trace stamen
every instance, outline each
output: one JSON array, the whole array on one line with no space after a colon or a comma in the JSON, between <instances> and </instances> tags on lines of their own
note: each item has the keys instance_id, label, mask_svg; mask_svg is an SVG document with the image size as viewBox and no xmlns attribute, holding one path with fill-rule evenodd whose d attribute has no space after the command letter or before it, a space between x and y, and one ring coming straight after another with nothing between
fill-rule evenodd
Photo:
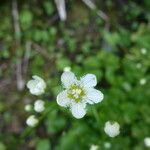
<instances>
[{"instance_id":1,"label":"stamen","mask_svg":"<svg viewBox=\"0 0 150 150\"><path fill-rule=\"evenodd\" d=\"M71 99L76 100L74 101L79 102L83 99L82 98L85 94L84 90L79 86L74 84L75 85L72 85L68 91L68 97Z\"/></svg>"}]
</instances>

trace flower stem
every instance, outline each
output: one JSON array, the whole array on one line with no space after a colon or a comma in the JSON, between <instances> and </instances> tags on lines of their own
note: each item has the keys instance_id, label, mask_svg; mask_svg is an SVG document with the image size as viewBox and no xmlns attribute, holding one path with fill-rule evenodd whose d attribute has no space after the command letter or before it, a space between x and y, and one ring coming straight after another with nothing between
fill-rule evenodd
<instances>
[{"instance_id":1,"label":"flower stem","mask_svg":"<svg viewBox=\"0 0 150 150\"><path fill-rule=\"evenodd\" d=\"M98 126L99 131L101 134L100 124L99 115L96 109L92 108L92 111Z\"/></svg>"}]
</instances>

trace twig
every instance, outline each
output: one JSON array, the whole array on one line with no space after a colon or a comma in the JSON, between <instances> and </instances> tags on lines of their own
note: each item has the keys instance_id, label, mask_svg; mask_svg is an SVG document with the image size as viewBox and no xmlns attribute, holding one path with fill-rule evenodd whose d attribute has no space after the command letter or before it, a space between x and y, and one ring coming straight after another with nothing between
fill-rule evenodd
<instances>
[{"instance_id":1,"label":"twig","mask_svg":"<svg viewBox=\"0 0 150 150\"><path fill-rule=\"evenodd\" d=\"M17 6L17 2L18 1L14 0L12 2L12 14L14 26L15 38L16 46L17 48L20 47L21 43L21 33L19 21L19 14ZM16 67L16 73L17 85L17 89L21 91L22 90L24 89L25 83L22 76L22 65L21 67L22 61L20 57L18 57Z\"/></svg>"},{"instance_id":2,"label":"twig","mask_svg":"<svg viewBox=\"0 0 150 150\"><path fill-rule=\"evenodd\" d=\"M90 9L95 10L96 10L96 5L90 0L82 0ZM107 22L108 22L109 18L108 17L103 11L99 10L98 9L97 13L101 18Z\"/></svg>"},{"instance_id":3,"label":"twig","mask_svg":"<svg viewBox=\"0 0 150 150\"><path fill-rule=\"evenodd\" d=\"M23 74L25 79L26 79L28 67L29 60L31 51L31 41L27 41L25 45L25 53L23 61Z\"/></svg>"},{"instance_id":4,"label":"twig","mask_svg":"<svg viewBox=\"0 0 150 150\"><path fill-rule=\"evenodd\" d=\"M55 2L58 12L59 16L62 21L65 21L67 17L66 11L65 0L55 0Z\"/></svg>"},{"instance_id":5,"label":"twig","mask_svg":"<svg viewBox=\"0 0 150 150\"><path fill-rule=\"evenodd\" d=\"M21 33L20 35L21 32L19 22L19 15L17 6L17 2L18 1L14 0L12 2L12 13L14 25L15 36L17 44L21 45L20 44L20 37Z\"/></svg>"},{"instance_id":6,"label":"twig","mask_svg":"<svg viewBox=\"0 0 150 150\"><path fill-rule=\"evenodd\" d=\"M32 43L33 48L47 59L50 61L52 61L53 57L54 56L49 57L51 56L47 53L46 49L35 43Z\"/></svg>"}]
</instances>

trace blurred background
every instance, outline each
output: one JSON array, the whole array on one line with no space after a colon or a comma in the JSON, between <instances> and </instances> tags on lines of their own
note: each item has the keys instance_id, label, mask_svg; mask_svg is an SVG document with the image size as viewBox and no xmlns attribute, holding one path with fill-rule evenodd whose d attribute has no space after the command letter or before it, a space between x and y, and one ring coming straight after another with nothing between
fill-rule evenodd
<instances>
[{"instance_id":1,"label":"blurred background","mask_svg":"<svg viewBox=\"0 0 150 150\"><path fill-rule=\"evenodd\" d=\"M0 103L0 150L87 150L91 148L91 145L97 145L99 150L113 149L114 150L144 150L149 148L144 145L144 138L150 136L150 73L150 1L148 0L87 0L28 0L24 1L14 0L1 1L0 4ZM82 119L78 120L72 117L70 111L57 105L56 100L56 96L61 90L61 86L60 77L65 67L70 67L73 72L79 77L88 73L92 73L97 76L98 84L96 88L100 90L104 93L105 97L102 103L91 106L88 106L88 110L86 116ZM46 82L47 86L46 93L42 96L37 97L30 94L26 86L27 81L31 79L32 75L37 75L43 78ZM23 108L28 104L33 104L36 99L41 99L45 101L46 105L46 109L53 108L46 115L38 114L33 111L28 112ZM108 137L104 132L104 123L109 120L113 120L118 122L121 127L121 131L120 135L114 138ZM35 128L31 128L26 125L26 119L30 114L34 114L38 117L43 116L39 125ZM94 115L92 109L94 109L95 114Z\"/></svg>"}]
</instances>

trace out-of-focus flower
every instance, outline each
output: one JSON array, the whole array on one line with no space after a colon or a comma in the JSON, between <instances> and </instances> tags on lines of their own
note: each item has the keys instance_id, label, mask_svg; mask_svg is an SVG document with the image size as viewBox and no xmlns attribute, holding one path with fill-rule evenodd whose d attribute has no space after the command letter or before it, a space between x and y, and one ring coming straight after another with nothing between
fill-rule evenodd
<instances>
[{"instance_id":1,"label":"out-of-focus flower","mask_svg":"<svg viewBox=\"0 0 150 150\"><path fill-rule=\"evenodd\" d=\"M71 67L67 66L68 67L65 67L63 71L66 72L71 71Z\"/></svg>"},{"instance_id":2,"label":"out-of-focus flower","mask_svg":"<svg viewBox=\"0 0 150 150\"><path fill-rule=\"evenodd\" d=\"M145 139L144 137L144 143L146 147L150 147L150 137L146 137Z\"/></svg>"},{"instance_id":3,"label":"out-of-focus flower","mask_svg":"<svg viewBox=\"0 0 150 150\"><path fill-rule=\"evenodd\" d=\"M98 150L98 145L91 145L90 150Z\"/></svg>"},{"instance_id":4,"label":"out-of-focus flower","mask_svg":"<svg viewBox=\"0 0 150 150\"><path fill-rule=\"evenodd\" d=\"M142 48L141 51L141 52L143 55L147 54L147 49L146 48Z\"/></svg>"},{"instance_id":5,"label":"out-of-focus flower","mask_svg":"<svg viewBox=\"0 0 150 150\"><path fill-rule=\"evenodd\" d=\"M106 134L110 136L110 137L114 137L118 135L120 132L120 125L116 122L113 123L109 121L108 120L105 124L104 130Z\"/></svg>"},{"instance_id":6,"label":"out-of-focus flower","mask_svg":"<svg viewBox=\"0 0 150 150\"><path fill-rule=\"evenodd\" d=\"M141 79L140 80L140 84L142 85L146 84L146 80L147 79L143 78Z\"/></svg>"},{"instance_id":7,"label":"out-of-focus flower","mask_svg":"<svg viewBox=\"0 0 150 150\"><path fill-rule=\"evenodd\" d=\"M80 80L77 80L77 79L73 72L64 72L61 77L61 80L65 90L58 94L57 99L58 106L59 105L63 107L69 107L71 111L73 116L78 119L83 118L86 113L86 104L92 104L101 102L103 100L104 96L102 92L95 89L94 87L96 86L97 82L96 76L92 74L88 74L80 78Z\"/></svg>"},{"instance_id":8,"label":"out-of-focus flower","mask_svg":"<svg viewBox=\"0 0 150 150\"><path fill-rule=\"evenodd\" d=\"M107 142L106 143L105 141L104 146L106 149L110 149L111 147L111 143Z\"/></svg>"},{"instance_id":9,"label":"out-of-focus flower","mask_svg":"<svg viewBox=\"0 0 150 150\"><path fill-rule=\"evenodd\" d=\"M45 107L44 104L45 106L45 102L41 100L36 100L38 101L35 101L34 105L34 109L36 112L40 112L44 111Z\"/></svg>"},{"instance_id":10,"label":"out-of-focus flower","mask_svg":"<svg viewBox=\"0 0 150 150\"><path fill-rule=\"evenodd\" d=\"M35 127L38 123L39 122L37 118L33 115L32 115L28 117L26 121L26 123L28 126Z\"/></svg>"},{"instance_id":11,"label":"out-of-focus flower","mask_svg":"<svg viewBox=\"0 0 150 150\"><path fill-rule=\"evenodd\" d=\"M140 69L141 67L142 69L142 64L141 63L137 63L136 66L136 68Z\"/></svg>"},{"instance_id":12,"label":"out-of-focus flower","mask_svg":"<svg viewBox=\"0 0 150 150\"><path fill-rule=\"evenodd\" d=\"M36 95L40 95L44 93L46 86L46 84L43 79L35 75L31 77L33 78L33 79L29 81L28 80L27 86L29 89L31 94Z\"/></svg>"},{"instance_id":13,"label":"out-of-focus flower","mask_svg":"<svg viewBox=\"0 0 150 150\"><path fill-rule=\"evenodd\" d=\"M24 107L25 111L27 111L28 112L32 110L32 105L30 104L25 105L25 109Z\"/></svg>"}]
</instances>

